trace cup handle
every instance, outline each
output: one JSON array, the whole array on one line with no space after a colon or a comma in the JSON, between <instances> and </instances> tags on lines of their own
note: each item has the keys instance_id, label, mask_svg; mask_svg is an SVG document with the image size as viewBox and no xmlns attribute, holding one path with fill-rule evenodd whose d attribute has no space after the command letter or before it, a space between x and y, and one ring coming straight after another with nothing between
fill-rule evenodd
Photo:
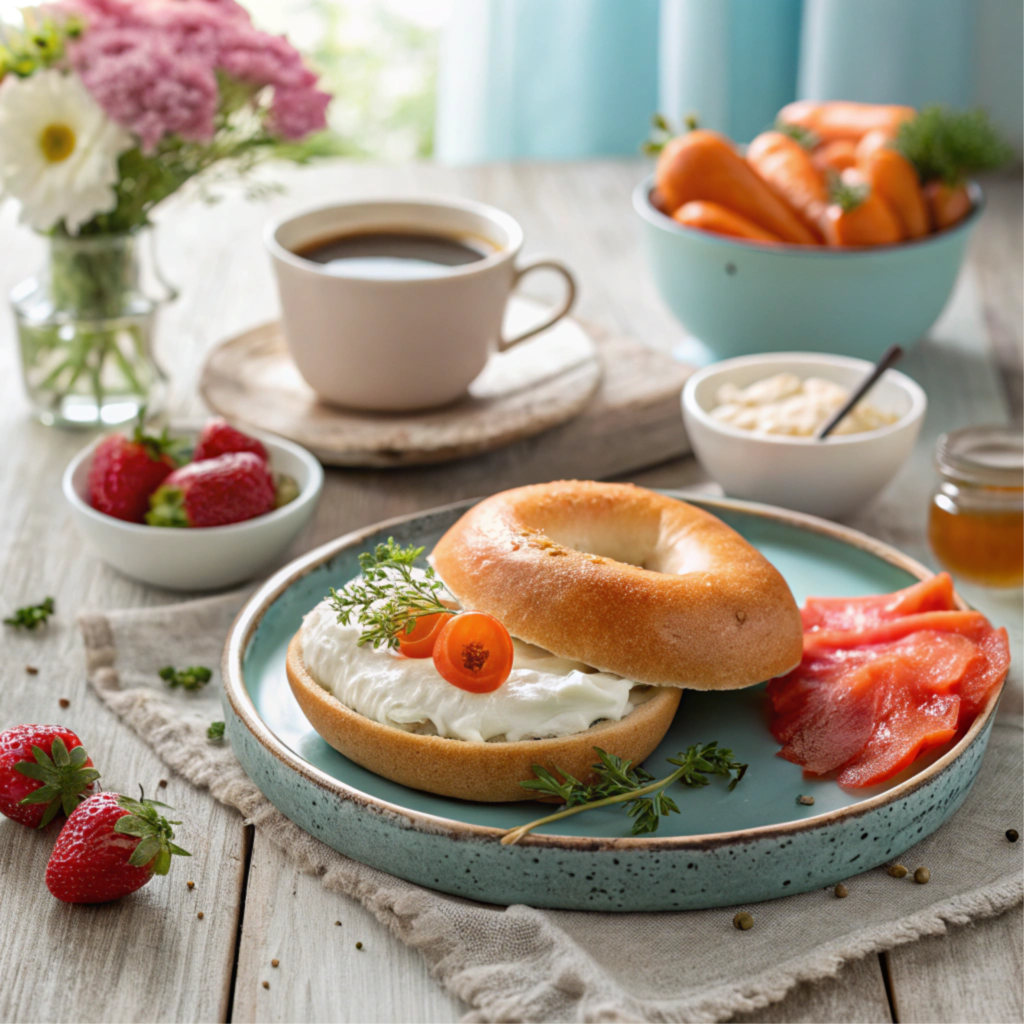
<instances>
[{"instance_id":1,"label":"cup handle","mask_svg":"<svg viewBox=\"0 0 1024 1024\"><path fill-rule=\"evenodd\" d=\"M513 291L528 273L538 269L548 269L556 271L562 275L566 285L565 295L561 304L539 323L511 338L499 338L498 351L503 352L523 341L548 329L568 313L573 305L576 293L576 283L573 274L565 264L555 258L540 256L532 258L516 268L516 275L513 282Z\"/></svg>"}]
</instances>

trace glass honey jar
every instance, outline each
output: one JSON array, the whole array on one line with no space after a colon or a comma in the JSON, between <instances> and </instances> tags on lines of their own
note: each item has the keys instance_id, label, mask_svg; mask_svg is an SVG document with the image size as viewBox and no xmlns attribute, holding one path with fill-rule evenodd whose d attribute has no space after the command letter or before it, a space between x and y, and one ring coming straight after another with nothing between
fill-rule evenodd
<instances>
[{"instance_id":1,"label":"glass honey jar","mask_svg":"<svg viewBox=\"0 0 1024 1024\"><path fill-rule=\"evenodd\" d=\"M1016 588L1024 585L1024 436L1014 428L995 426L976 426L942 435L937 442L935 461L941 480L932 498L929 521L929 541L933 552L940 563L963 581L999 588Z\"/></svg>"}]
</instances>

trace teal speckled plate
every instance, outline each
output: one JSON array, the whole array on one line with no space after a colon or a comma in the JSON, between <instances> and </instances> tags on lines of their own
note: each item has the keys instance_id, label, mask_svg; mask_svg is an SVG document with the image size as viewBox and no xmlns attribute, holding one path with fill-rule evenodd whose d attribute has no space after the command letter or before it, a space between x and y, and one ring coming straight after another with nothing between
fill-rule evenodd
<instances>
[{"instance_id":1,"label":"teal speckled plate","mask_svg":"<svg viewBox=\"0 0 1024 1024\"><path fill-rule=\"evenodd\" d=\"M477 804L421 793L376 776L337 753L312 729L293 698L285 673L285 648L306 614L329 590L358 574L358 554L388 537L430 548L471 503L464 503L381 524L338 539L296 560L264 584L240 613L225 646L224 671L227 732L242 765L264 793L284 814L340 852L419 884L484 902L602 910L659 910L710 907L762 900L832 884L892 859L939 826L963 801L976 775L988 738L996 696L957 745L937 750L885 785L867 790L845 790L829 779L804 780L801 769L777 757L778 745L768 731L763 685L742 691L686 694L666 739L646 763L651 771L664 775L665 759L691 743L717 740L751 765L746 777L733 793L717 781L701 790L676 793L682 813L668 817L654 836L629 838L629 821L619 808L588 812L541 829L513 847L499 844L500 831L532 820L544 812L535 803ZM859 595L893 591L931 574L925 567L865 535L808 516L742 502L687 497L721 517L768 557L785 576L799 604L808 596ZM802 793L815 797L813 807L796 802Z\"/></svg>"}]
</instances>

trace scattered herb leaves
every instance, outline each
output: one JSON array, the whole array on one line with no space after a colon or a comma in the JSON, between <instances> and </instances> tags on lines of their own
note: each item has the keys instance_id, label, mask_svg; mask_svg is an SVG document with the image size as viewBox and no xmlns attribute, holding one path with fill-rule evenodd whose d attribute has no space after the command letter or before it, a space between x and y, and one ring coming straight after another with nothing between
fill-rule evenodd
<instances>
[{"instance_id":1,"label":"scattered herb leaves","mask_svg":"<svg viewBox=\"0 0 1024 1024\"><path fill-rule=\"evenodd\" d=\"M11 616L4 619L5 624L18 628L22 628L32 631L42 624L46 624L49 618L55 612L55 603L53 597L46 597L39 605L30 605L17 609Z\"/></svg>"},{"instance_id":2,"label":"scattered herb leaves","mask_svg":"<svg viewBox=\"0 0 1024 1024\"><path fill-rule=\"evenodd\" d=\"M167 683L170 688L180 688L190 691L197 691L206 685L212 677L212 672L209 668L202 666L195 666L177 670L172 666L166 666L159 670L159 676Z\"/></svg>"},{"instance_id":3,"label":"scattered herb leaves","mask_svg":"<svg viewBox=\"0 0 1024 1024\"><path fill-rule=\"evenodd\" d=\"M222 721L214 721L208 726L207 733L208 740L218 741L223 739L225 735L225 723Z\"/></svg>"}]
</instances>

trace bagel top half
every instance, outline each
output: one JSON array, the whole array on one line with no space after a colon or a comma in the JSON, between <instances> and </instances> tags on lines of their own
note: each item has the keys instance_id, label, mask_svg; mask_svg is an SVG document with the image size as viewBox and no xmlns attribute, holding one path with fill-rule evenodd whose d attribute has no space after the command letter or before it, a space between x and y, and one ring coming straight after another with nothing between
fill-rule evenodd
<instances>
[{"instance_id":1,"label":"bagel top half","mask_svg":"<svg viewBox=\"0 0 1024 1024\"><path fill-rule=\"evenodd\" d=\"M742 688L788 672L802 660L802 628L798 608L785 580L769 561L717 517L685 503L632 485L574 481L526 486L498 494L472 507L443 535L430 558L440 578L464 607L493 614L517 637L554 653L641 683L676 686L702 690Z\"/></svg>"}]
</instances>

